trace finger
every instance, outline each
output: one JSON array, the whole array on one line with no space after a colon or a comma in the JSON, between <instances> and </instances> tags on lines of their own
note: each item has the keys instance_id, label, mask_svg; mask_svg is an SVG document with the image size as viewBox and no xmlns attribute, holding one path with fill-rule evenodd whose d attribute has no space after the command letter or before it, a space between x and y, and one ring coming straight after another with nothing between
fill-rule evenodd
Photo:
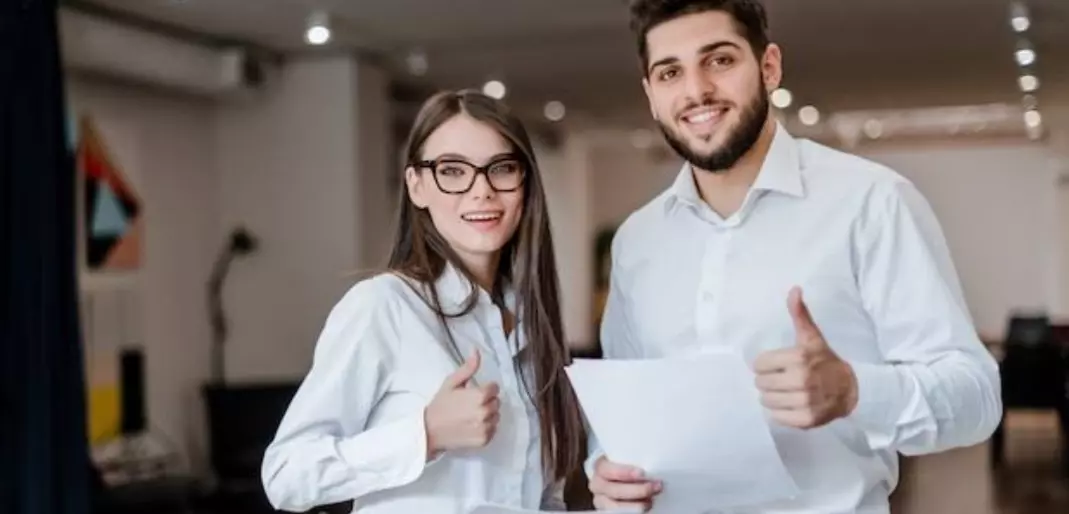
<instances>
[{"instance_id":1,"label":"finger","mask_svg":"<svg viewBox=\"0 0 1069 514\"><path fill-rule=\"evenodd\" d=\"M807 374L803 369L792 369L788 371L783 371L776 373L768 373L760 374L755 377L755 385L761 392L776 391L786 392L807 390L806 378Z\"/></svg>"},{"instance_id":2,"label":"finger","mask_svg":"<svg viewBox=\"0 0 1069 514\"><path fill-rule=\"evenodd\" d=\"M467 385L468 381L472 379L478 370L481 364L481 355L477 348L460 367L446 378L442 387L444 389L455 389L463 387Z\"/></svg>"},{"instance_id":3,"label":"finger","mask_svg":"<svg viewBox=\"0 0 1069 514\"><path fill-rule=\"evenodd\" d=\"M496 416L492 423L486 429L486 439L484 444L489 444L493 439L496 434L497 428L497 420Z\"/></svg>"},{"instance_id":4,"label":"finger","mask_svg":"<svg viewBox=\"0 0 1069 514\"><path fill-rule=\"evenodd\" d=\"M648 501L642 502L630 502L616 501L604 496L594 496L593 505L597 510L622 510L628 512L639 512L644 513L649 511L652 506L652 502Z\"/></svg>"},{"instance_id":5,"label":"finger","mask_svg":"<svg viewBox=\"0 0 1069 514\"><path fill-rule=\"evenodd\" d=\"M600 479L591 482L591 490L596 493L607 497L615 501L647 501L660 492L661 488L660 483L652 481L638 482L612 482Z\"/></svg>"},{"instance_id":6,"label":"finger","mask_svg":"<svg viewBox=\"0 0 1069 514\"><path fill-rule=\"evenodd\" d=\"M481 393L481 401L485 404L490 402L490 401L498 398L500 390L499 385L495 382L491 382L480 386L479 390Z\"/></svg>"},{"instance_id":7,"label":"finger","mask_svg":"<svg viewBox=\"0 0 1069 514\"><path fill-rule=\"evenodd\" d=\"M771 391L761 393L761 403L766 407L773 410L780 409L784 410L797 409L804 409L810 407L812 402L811 397L807 392L803 391L781 392Z\"/></svg>"},{"instance_id":8,"label":"finger","mask_svg":"<svg viewBox=\"0 0 1069 514\"><path fill-rule=\"evenodd\" d=\"M621 482L630 482L645 481L645 476L644 471L637 467L614 463L605 457L600 457L595 466L595 475L600 477L608 481Z\"/></svg>"},{"instance_id":9,"label":"finger","mask_svg":"<svg viewBox=\"0 0 1069 514\"><path fill-rule=\"evenodd\" d=\"M486 416L483 423L488 426L495 427L499 424L500 420L500 412L493 412Z\"/></svg>"},{"instance_id":10,"label":"finger","mask_svg":"<svg viewBox=\"0 0 1069 514\"><path fill-rule=\"evenodd\" d=\"M755 358L753 366L755 373L761 374L766 373L773 373L804 365L805 361L804 353L796 347L790 347L766 351L761 353Z\"/></svg>"},{"instance_id":11,"label":"finger","mask_svg":"<svg viewBox=\"0 0 1069 514\"><path fill-rule=\"evenodd\" d=\"M500 401L496 399L492 402L484 405L480 407L480 420L485 421L490 419L491 417L499 414Z\"/></svg>"},{"instance_id":12,"label":"finger","mask_svg":"<svg viewBox=\"0 0 1069 514\"><path fill-rule=\"evenodd\" d=\"M770 411L771 418L778 423L785 426L804 429L813 428L819 425L817 416L812 409L777 409Z\"/></svg>"},{"instance_id":13,"label":"finger","mask_svg":"<svg viewBox=\"0 0 1069 514\"><path fill-rule=\"evenodd\" d=\"M794 326L796 334L796 342L798 346L811 347L822 347L826 345L822 334L813 319L809 310L804 301L801 288L797 287L793 287L790 291L788 298L788 307Z\"/></svg>"}]
</instances>

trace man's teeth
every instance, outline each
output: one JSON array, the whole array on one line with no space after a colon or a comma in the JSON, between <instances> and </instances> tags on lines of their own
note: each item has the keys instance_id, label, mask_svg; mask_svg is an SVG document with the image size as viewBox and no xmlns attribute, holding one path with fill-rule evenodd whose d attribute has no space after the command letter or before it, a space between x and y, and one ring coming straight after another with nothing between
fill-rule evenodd
<instances>
[{"instance_id":1,"label":"man's teeth","mask_svg":"<svg viewBox=\"0 0 1069 514\"><path fill-rule=\"evenodd\" d=\"M722 111L718 110L713 111L706 111L699 113L691 115L685 116L685 119L690 123L705 123L711 121L716 118L720 115Z\"/></svg>"},{"instance_id":2,"label":"man's teeth","mask_svg":"<svg viewBox=\"0 0 1069 514\"><path fill-rule=\"evenodd\" d=\"M468 214L463 216L464 219L470 221L486 221L495 220L500 218L500 214L491 214Z\"/></svg>"}]
</instances>

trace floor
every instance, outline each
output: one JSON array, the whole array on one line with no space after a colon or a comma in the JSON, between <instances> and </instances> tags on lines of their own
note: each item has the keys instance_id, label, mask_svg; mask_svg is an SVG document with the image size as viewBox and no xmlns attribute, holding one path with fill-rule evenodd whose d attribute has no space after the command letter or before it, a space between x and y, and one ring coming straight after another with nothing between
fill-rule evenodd
<instances>
[{"instance_id":1,"label":"floor","mask_svg":"<svg viewBox=\"0 0 1069 514\"><path fill-rule=\"evenodd\" d=\"M1016 416L1007 422L1007 465L994 473L996 513L1001 514L1040 514L1050 513L1069 514L1069 479L1058 469L1058 457L1060 446L1055 418L1050 413L1012 413Z\"/></svg>"},{"instance_id":2,"label":"floor","mask_svg":"<svg viewBox=\"0 0 1069 514\"><path fill-rule=\"evenodd\" d=\"M892 513L901 514L1069 514L1069 477L1059 471L1060 442L1056 415L1052 412L1024 412L1010 412L1006 422L1005 459L1003 466L993 470L990 462L990 447L986 444L918 458L911 458L903 460L900 484L892 498Z\"/></svg>"}]
</instances>

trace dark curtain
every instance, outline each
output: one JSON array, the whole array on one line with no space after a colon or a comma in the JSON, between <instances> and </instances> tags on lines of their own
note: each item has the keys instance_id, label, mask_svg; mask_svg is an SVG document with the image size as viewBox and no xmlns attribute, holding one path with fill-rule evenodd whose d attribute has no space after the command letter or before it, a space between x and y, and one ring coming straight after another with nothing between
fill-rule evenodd
<instances>
[{"instance_id":1,"label":"dark curtain","mask_svg":"<svg viewBox=\"0 0 1069 514\"><path fill-rule=\"evenodd\" d=\"M0 512L7 514L87 514L89 510L87 433L85 417L85 392L77 301L75 227L75 178L72 158L67 148L64 96L58 44L56 0L0 0L0 246L0 428Z\"/></svg>"}]
</instances>

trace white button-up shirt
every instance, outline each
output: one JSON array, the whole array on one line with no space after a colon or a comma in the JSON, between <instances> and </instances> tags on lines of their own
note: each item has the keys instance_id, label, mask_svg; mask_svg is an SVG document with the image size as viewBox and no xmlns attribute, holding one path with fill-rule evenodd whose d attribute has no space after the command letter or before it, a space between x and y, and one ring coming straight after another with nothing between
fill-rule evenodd
<instances>
[{"instance_id":1,"label":"white button-up shirt","mask_svg":"<svg viewBox=\"0 0 1069 514\"><path fill-rule=\"evenodd\" d=\"M428 464L424 410L448 376L459 367L439 319L412 288L396 275L384 274L358 283L342 298L329 315L316 346L312 368L298 390L263 460L262 481L271 504L280 509L302 511L320 505L355 500L355 511L362 514L463 513L477 504L490 503L527 508L562 507L559 483L546 488L543 477L537 411L528 398L513 361L523 343L521 319L506 339L501 312L482 289L471 313L448 321L461 356L469 356L476 347L482 354L481 366L474 378L478 384L497 382L500 387L500 420L495 436L485 448L444 452ZM445 312L458 312L473 286L449 265L436 285ZM513 294L506 303L514 310Z\"/></svg>"},{"instance_id":2,"label":"white button-up shirt","mask_svg":"<svg viewBox=\"0 0 1069 514\"><path fill-rule=\"evenodd\" d=\"M791 286L800 286L813 317L833 350L852 365L859 383L859 402L853 414L816 429L802 430L773 425L773 437L791 475L802 490L801 497L755 511L769 513L885 513L898 476L897 453L922 454L978 443L990 436L1002 414L997 363L977 338L940 226L928 204L909 181L881 165L804 140L796 140L778 125L771 149L740 210L724 220L701 200L688 165L669 189L630 216L618 230L613 243L610 293L602 323L601 341L605 358L654 358L686 354L710 347L727 346L738 350L750 364L760 352L794 345L795 337L786 302Z\"/></svg>"}]
</instances>

